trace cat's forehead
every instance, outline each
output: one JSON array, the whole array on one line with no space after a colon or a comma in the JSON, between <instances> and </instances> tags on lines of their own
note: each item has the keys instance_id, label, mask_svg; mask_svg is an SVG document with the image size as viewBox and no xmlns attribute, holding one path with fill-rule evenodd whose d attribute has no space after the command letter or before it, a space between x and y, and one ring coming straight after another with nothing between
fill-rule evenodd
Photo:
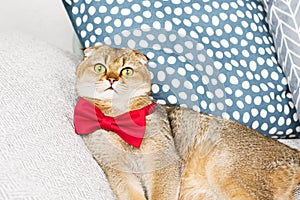
<instances>
[{"instance_id":1,"label":"cat's forehead","mask_svg":"<svg viewBox=\"0 0 300 200\"><path fill-rule=\"evenodd\" d=\"M129 53L133 51L132 50L127 48L115 48L107 46L103 46L103 47L98 48L96 52L94 53L98 53L104 55L112 57L118 57L123 56L127 54L131 54Z\"/></svg>"},{"instance_id":2,"label":"cat's forehead","mask_svg":"<svg viewBox=\"0 0 300 200\"><path fill-rule=\"evenodd\" d=\"M108 46L93 46L95 47L91 47L84 50L84 58L83 63L87 63L92 64L101 63L109 66L114 65L119 66L123 66L126 64L130 64L134 66L146 66L148 62L149 58L145 55L139 51L127 48L115 48Z\"/></svg>"},{"instance_id":3,"label":"cat's forehead","mask_svg":"<svg viewBox=\"0 0 300 200\"><path fill-rule=\"evenodd\" d=\"M95 47L85 50L85 55L88 57L92 56L95 60L96 59L102 60L106 62L110 62L114 61L119 58L122 57L130 55L130 54L132 51L131 49L125 48L115 48L107 46L98 46L100 47Z\"/></svg>"}]
</instances>

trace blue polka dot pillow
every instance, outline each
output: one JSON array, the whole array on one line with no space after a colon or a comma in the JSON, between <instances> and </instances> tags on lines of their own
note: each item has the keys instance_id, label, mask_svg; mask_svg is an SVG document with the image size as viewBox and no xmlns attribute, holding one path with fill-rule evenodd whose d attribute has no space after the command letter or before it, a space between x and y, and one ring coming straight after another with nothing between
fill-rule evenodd
<instances>
[{"instance_id":1,"label":"blue polka dot pillow","mask_svg":"<svg viewBox=\"0 0 300 200\"><path fill-rule=\"evenodd\" d=\"M168 104L179 104L207 114L211 114L234 120L246 125L268 136L276 138L300 138L300 126L294 105L291 99L291 95L287 88L287 82L277 62L272 39L268 33L264 10L258 1L190 0L143 0L139 1L129 0L64 0L64 4L82 45L86 47L103 44L118 47L127 47L140 50L150 58L149 66L152 76L152 95L159 103Z\"/></svg>"}]
</instances>

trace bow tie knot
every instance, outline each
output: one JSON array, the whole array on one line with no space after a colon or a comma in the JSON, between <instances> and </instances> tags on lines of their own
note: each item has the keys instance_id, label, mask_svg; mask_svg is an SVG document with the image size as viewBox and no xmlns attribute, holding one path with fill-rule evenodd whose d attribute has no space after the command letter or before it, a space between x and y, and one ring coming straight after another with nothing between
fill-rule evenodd
<instances>
[{"instance_id":1,"label":"bow tie knot","mask_svg":"<svg viewBox=\"0 0 300 200\"><path fill-rule=\"evenodd\" d=\"M106 120L98 120L100 127L106 130L111 131L112 131L112 126L115 121L113 117L106 116Z\"/></svg>"},{"instance_id":2,"label":"bow tie knot","mask_svg":"<svg viewBox=\"0 0 300 200\"><path fill-rule=\"evenodd\" d=\"M156 104L153 102L149 105L137 110L133 110L118 116L114 117L109 116L105 116L97 106L82 98L80 98L77 103L74 112L74 119L75 133L80 134L88 134L93 132L101 128L108 131L112 131L119 135L124 141L133 146L139 148L143 138L146 128L146 116L154 112Z\"/></svg>"}]
</instances>

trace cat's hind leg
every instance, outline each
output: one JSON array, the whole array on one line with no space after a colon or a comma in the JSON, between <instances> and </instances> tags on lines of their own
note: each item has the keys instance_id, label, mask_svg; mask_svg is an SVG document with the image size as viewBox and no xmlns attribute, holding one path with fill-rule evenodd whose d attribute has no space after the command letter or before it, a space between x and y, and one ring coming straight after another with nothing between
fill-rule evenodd
<instances>
[{"instance_id":1,"label":"cat's hind leg","mask_svg":"<svg viewBox=\"0 0 300 200\"><path fill-rule=\"evenodd\" d=\"M248 172L247 169L235 170L232 171L225 168L215 167L214 176L214 181L209 181L215 185L215 190L218 191L218 196L222 197L222 199L231 200L273 200L278 198L274 198L273 188L269 185L264 175L260 170L251 169L250 168Z\"/></svg>"}]
</instances>

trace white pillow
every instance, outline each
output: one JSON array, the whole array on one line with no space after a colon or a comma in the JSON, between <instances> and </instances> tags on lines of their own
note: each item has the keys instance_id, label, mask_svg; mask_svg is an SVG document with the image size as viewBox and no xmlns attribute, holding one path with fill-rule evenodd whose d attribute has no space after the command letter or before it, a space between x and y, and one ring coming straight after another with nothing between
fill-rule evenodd
<instances>
[{"instance_id":1,"label":"white pillow","mask_svg":"<svg viewBox=\"0 0 300 200\"><path fill-rule=\"evenodd\" d=\"M65 199L90 199L105 200L114 199L104 173L94 160L80 137L73 132L73 110L76 100L75 87L75 68L80 58L53 47L41 41L19 34L10 34L0 33L0 139L0 199L40 199L44 200Z\"/></svg>"}]
</instances>

